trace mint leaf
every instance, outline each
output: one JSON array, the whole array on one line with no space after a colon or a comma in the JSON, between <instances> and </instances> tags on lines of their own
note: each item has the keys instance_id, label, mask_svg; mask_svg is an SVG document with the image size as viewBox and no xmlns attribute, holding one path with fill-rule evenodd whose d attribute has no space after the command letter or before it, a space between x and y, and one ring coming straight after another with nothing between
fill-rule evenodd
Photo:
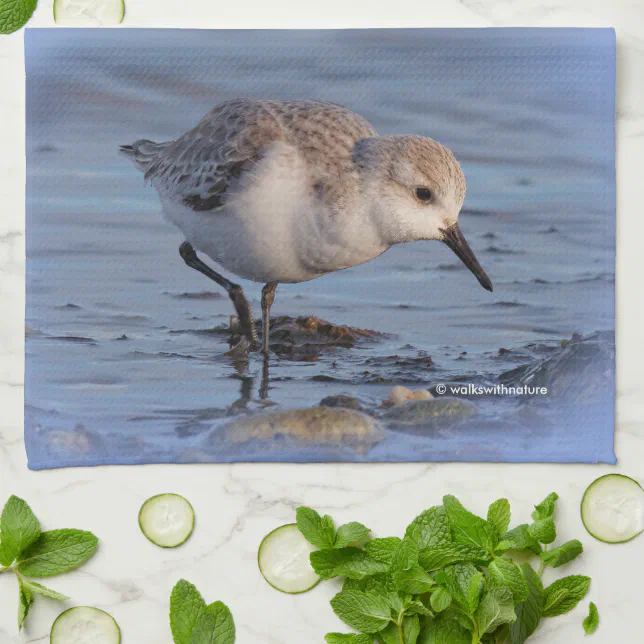
<instances>
[{"instance_id":1,"label":"mint leaf","mask_svg":"<svg viewBox=\"0 0 644 644\"><path fill-rule=\"evenodd\" d=\"M500 537L508 531L511 518L510 502L506 499L502 498L491 504L488 510L487 519L488 523L494 527L498 536Z\"/></svg>"},{"instance_id":2,"label":"mint leaf","mask_svg":"<svg viewBox=\"0 0 644 644\"><path fill-rule=\"evenodd\" d=\"M21 583L33 594L38 594L48 598L53 599L59 601L64 601L70 599L70 598L62 594L48 588L38 583L33 581L29 581L21 578Z\"/></svg>"},{"instance_id":3,"label":"mint leaf","mask_svg":"<svg viewBox=\"0 0 644 644\"><path fill-rule=\"evenodd\" d=\"M470 607L473 602L473 597L469 594L474 591L470 589L470 583L474 578L479 585L482 575L471 563L465 564L455 564L446 568L444 572L445 577L445 581L444 585L456 602L469 612L474 612L475 607L470 611ZM437 581L439 580L437 575Z\"/></svg>"},{"instance_id":4,"label":"mint leaf","mask_svg":"<svg viewBox=\"0 0 644 644\"><path fill-rule=\"evenodd\" d=\"M420 620L417 614L404 616L402 628L403 632L404 644L416 644L420 631Z\"/></svg>"},{"instance_id":5,"label":"mint leaf","mask_svg":"<svg viewBox=\"0 0 644 644\"><path fill-rule=\"evenodd\" d=\"M334 545L336 548L340 548L363 541L369 537L370 531L367 527L357 522L350 522L339 527L337 533Z\"/></svg>"},{"instance_id":6,"label":"mint leaf","mask_svg":"<svg viewBox=\"0 0 644 644\"><path fill-rule=\"evenodd\" d=\"M388 571L388 565L371 558L368 551L352 547L347 548L318 550L311 553L310 558L311 565L317 574L323 579L329 579L340 576L344 576L356 579L360 579L366 576Z\"/></svg>"},{"instance_id":7,"label":"mint leaf","mask_svg":"<svg viewBox=\"0 0 644 644\"><path fill-rule=\"evenodd\" d=\"M191 644L191 634L197 622L206 608L206 604L196 587L188 581L182 579L173 588L170 600L170 622L173 639L176 644Z\"/></svg>"},{"instance_id":8,"label":"mint leaf","mask_svg":"<svg viewBox=\"0 0 644 644\"><path fill-rule=\"evenodd\" d=\"M415 565L405 571L399 571L394 573L394 579L396 586L399 590L413 595L417 595L428 592L435 586L434 580L426 573L424 569L417 565Z\"/></svg>"},{"instance_id":9,"label":"mint leaf","mask_svg":"<svg viewBox=\"0 0 644 644\"><path fill-rule=\"evenodd\" d=\"M0 0L0 34L8 34L16 31L25 25L31 17L37 5L37 0Z\"/></svg>"},{"instance_id":10,"label":"mint leaf","mask_svg":"<svg viewBox=\"0 0 644 644\"><path fill-rule=\"evenodd\" d=\"M405 604L404 612L408 615L431 616L432 614L430 610L419 600L412 600Z\"/></svg>"},{"instance_id":11,"label":"mint leaf","mask_svg":"<svg viewBox=\"0 0 644 644\"><path fill-rule=\"evenodd\" d=\"M378 573L364 578L359 582L360 586L360 590L368 591L372 590L384 596L397 593L397 588L392 574L388 573Z\"/></svg>"},{"instance_id":12,"label":"mint leaf","mask_svg":"<svg viewBox=\"0 0 644 644\"><path fill-rule=\"evenodd\" d=\"M440 615L428 622L421 632L417 644L472 644L472 634L453 616Z\"/></svg>"},{"instance_id":13,"label":"mint leaf","mask_svg":"<svg viewBox=\"0 0 644 644\"><path fill-rule=\"evenodd\" d=\"M316 547L322 549L334 548L336 537L334 524L332 518L326 514L323 518L313 509L306 507L298 507L296 511L296 520L298 528L307 541Z\"/></svg>"},{"instance_id":14,"label":"mint leaf","mask_svg":"<svg viewBox=\"0 0 644 644\"><path fill-rule=\"evenodd\" d=\"M390 605L400 612L402 609L402 597L397 588L392 574L388 573L377 573L377 574L366 576L358 580L357 579L345 578L342 588L344 590L374 591L384 597L389 601Z\"/></svg>"},{"instance_id":15,"label":"mint leaf","mask_svg":"<svg viewBox=\"0 0 644 644\"><path fill-rule=\"evenodd\" d=\"M226 605L219 601L207 606L197 621L192 632L190 644L234 644L235 638L235 627L232 615Z\"/></svg>"},{"instance_id":16,"label":"mint leaf","mask_svg":"<svg viewBox=\"0 0 644 644\"><path fill-rule=\"evenodd\" d=\"M41 533L40 537L19 556L16 568L22 574L28 577L48 577L63 573L78 567L88 560L95 552L99 541L92 533L78 530L63 529L50 531Z\"/></svg>"},{"instance_id":17,"label":"mint leaf","mask_svg":"<svg viewBox=\"0 0 644 644\"><path fill-rule=\"evenodd\" d=\"M412 566L417 565L419 553L415 544L409 539L406 538L401 541L392 558L391 567L392 571L402 571L409 570Z\"/></svg>"},{"instance_id":18,"label":"mint leaf","mask_svg":"<svg viewBox=\"0 0 644 644\"><path fill-rule=\"evenodd\" d=\"M408 526L405 536L414 543L419 551L430 548L443 547L450 544L452 540L448 518L444 507L440 506L433 506L420 515Z\"/></svg>"},{"instance_id":19,"label":"mint leaf","mask_svg":"<svg viewBox=\"0 0 644 644\"><path fill-rule=\"evenodd\" d=\"M583 552L583 545L577 540L571 540L551 550L543 552L540 555L542 561L547 565L556 568L573 560Z\"/></svg>"},{"instance_id":20,"label":"mint leaf","mask_svg":"<svg viewBox=\"0 0 644 644\"><path fill-rule=\"evenodd\" d=\"M389 538L378 538L368 541L364 546L365 549L374 560L384 563L390 566L393 560L394 556L402 541L399 537L391 537Z\"/></svg>"},{"instance_id":21,"label":"mint leaf","mask_svg":"<svg viewBox=\"0 0 644 644\"><path fill-rule=\"evenodd\" d=\"M400 644L400 637L397 623L390 622L384 629L377 634L379 639L378 640L379 644L381 642L384 644Z\"/></svg>"},{"instance_id":22,"label":"mint leaf","mask_svg":"<svg viewBox=\"0 0 644 644\"><path fill-rule=\"evenodd\" d=\"M480 549L462 545L463 544L448 544L447 546L430 548L419 551L419 564L426 570L430 571L439 569L453 563L462 562L475 558L481 553Z\"/></svg>"},{"instance_id":23,"label":"mint leaf","mask_svg":"<svg viewBox=\"0 0 644 644\"><path fill-rule=\"evenodd\" d=\"M520 566L528 588L528 596L526 600L515 607L517 619L510 627L510 632L511 644L523 644L528 637L534 633L540 622L545 600L545 595L542 583L539 576L529 564L525 563Z\"/></svg>"},{"instance_id":24,"label":"mint leaf","mask_svg":"<svg viewBox=\"0 0 644 644\"><path fill-rule=\"evenodd\" d=\"M509 588L512 592L515 603L520 603L527 599L529 592L528 585L519 567L511 561L505 558L499 557L492 561L488 567L490 587L499 587L503 586Z\"/></svg>"},{"instance_id":25,"label":"mint leaf","mask_svg":"<svg viewBox=\"0 0 644 644\"><path fill-rule=\"evenodd\" d=\"M567 598L570 594L568 589L564 588L560 588L550 593L546 598L546 601L544 605L544 615L552 608L554 609Z\"/></svg>"},{"instance_id":26,"label":"mint leaf","mask_svg":"<svg viewBox=\"0 0 644 644\"><path fill-rule=\"evenodd\" d=\"M342 590L360 590L365 591L365 580L368 578L364 578L359 580L346 577L344 580L342 587Z\"/></svg>"},{"instance_id":27,"label":"mint leaf","mask_svg":"<svg viewBox=\"0 0 644 644\"><path fill-rule=\"evenodd\" d=\"M533 521L537 521L549 518L553 516L555 509L555 504L559 497L556 493L552 493L546 497L543 502L535 506L535 510L532 514Z\"/></svg>"},{"instance_id":28,"label":"mint leaf","mask_svg":"<svg viewBox=\"0 0 644 644\"><path fill-rule=\"evenodd\" d=\"M359 580L345 578L342 588L343 591L355 590L365 592L372 592L381 596L388 603L390 607L396 614L400 614L403 610L403 593L398 590L392 573L387 572L366 576Z\"/></svg>"},{"instance_id":29,"label":"mint leaf","mask_svg":"<svg viewBox=\"0 0 644 644\"><path fill-rule=\"evenodd\" d=\"M435 612L439 613L447 609L450 605L452 601L452 598L450 594L446 589L441 587L436 590L430 597L430 604L432 608Z\"/></svg>"},{"instance_id":30,"label":"mint leaf","mask_svg":"<svg viewBox=\"0 0 644 644\"><path fill-rule=\"evenodd\" d=\"M528 533L540 543L545 544L550 544L554 542L556 538L556 529L554 521L550 518L538 520L528 526Z\"/></svg>"},{"instance_id":31,"label":"mint leaf","mask_svg":"<svg viewBox=\"0 0 644 644\"><path fill-rule=\"evenodd\" d=\"M514 609L514 604L512 594L508 588L497 587L491 589L483 596L476 612L475 616L480 634L489 633L504 624L510 624L516 621L517 618Z\"/></svg>"},{"instance_id":32,"label":"mint leaf","mask_svg":"<svg viewBox=\"0 0 644 644\"><path fill-rule=\"evenodd\" d=\"M545 589L545 604L542 615L550 617L561 615L570 611L584 598L588 591L591 579L585 576L575 575L562 578L556 581Z\"/></svg>"},{"instance_id":33,"label":"mint leaf","mask_svg":"<svg viewBox=\"0 0 644 644\"><path fill-rule=\"evenodd\" d=\"M589 614L583 621L583 627L586 635L589 635L593 633L597 630L599 622L599 617L598 610L596 606L593 602L590 602L589 607Z\"/></svg>"},{"instance_id":34,"label":"mint leaf","mask_svg":"<svg viewBox=\"0 0 644 644\"><path fill-rule=\"evenodd\" d=\"M326 644L373 644L374 640L373 636L365 634L352 634L330 633L325 636Z\"/></svg>"},{"instance_id":35,"label":"mint leaf","mask_svg":"<svg viewBox=\"0 0 644 644\"><path fill-rule=\"evenodd\" d=\"M403 612L403 595L398 591L393 578L392 574L378 574L364 578L360 583L361 585L359 590L367 592L371 592L376 594L383 598L389 605L392 610L397 614Z\"/></svg>"},{"instance_id":36,"label":"mint leaf","mask_svg":"<svg viewBox=\"0 0 644 644\"><path fill-rule=\"evenodd\" d=\"M11 496L4 507L0 519L0 566L10 566L26 548L36 541L40 534L40 524L27 503L23 500L15 496Z\"/></svg>"},{"instance_id":37,"label":"mint leaf","mask_svg":"<svg viewBox=\"0 0 644 644\"><path fill-rule=\"evenodd\" d=\"M365 592L353 591L343 591L335 596L330 603L336 615L349 626L365 633L377 633L387 626L391 619L391 608L387 601L381 596L374 592Z\"/></svg>"},{"instance_id":38,"label":"mint leaf","mask_svg":"<svg viewBox=\"0 0 644 644\"><path fill-rule=\"evenodd\" d=\"M503 535L501 542L499 542L496 548L497 551L515 550L522 552L532 552L538 555L542 550L540 543L530 532L528 524L522 524Z\"/></svg>"},{"instance_id":39,"label":"mint leaf","mask_svg":"<svg viewBox=\"0 0 644 644\"><path fill-rule=\"evenodd\" d=\"M493 551L498 542L497 536L493 527L484 520L466 510L456 497L448 495L442 500L449 519L452 536L456 542L479 549L479 553L472 558L481 559L488 559L488 553Z\"/></svg>"},{"instance_id":40,"label":"mint leaf","mask_svg":"<svg viewBox=\"0 0 644 644\"><path fill-rule=\"evenodd\" d=\"M22 579L18 576L19 588L18 624L18 628L20 631L28 614L31 605L33 601L33 593L27 588Z\"/></svg>"},{"instance_id":41,"label":"mint leaf","mask_svg":"<svg viewBox=\"0 0 644 644\"><path fill-rule=\"evenodd\" d=\"M476 610L480 602L484 587L484 576L482 572L479 572L472 576L469 582L466 594L466 609L469 614L473 614Z\"/></svg>"}]
</instances>

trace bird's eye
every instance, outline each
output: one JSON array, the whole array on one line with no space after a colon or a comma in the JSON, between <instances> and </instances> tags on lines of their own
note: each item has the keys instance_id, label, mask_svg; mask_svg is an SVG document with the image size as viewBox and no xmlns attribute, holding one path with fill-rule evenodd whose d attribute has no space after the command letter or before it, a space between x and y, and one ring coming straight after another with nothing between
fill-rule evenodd
<instances>
[{"instance_id":1,"label":"bird's eye","mask_svg":"<svg viewBox=\"0 0 644 644\"><path fill-rule=\"evenodd\" d=\"M421 187L416 189L415 193L417 198L423 202L428 202L432 200L433 195L432 191L428 188Z\"/></svg>"}]
</instances>

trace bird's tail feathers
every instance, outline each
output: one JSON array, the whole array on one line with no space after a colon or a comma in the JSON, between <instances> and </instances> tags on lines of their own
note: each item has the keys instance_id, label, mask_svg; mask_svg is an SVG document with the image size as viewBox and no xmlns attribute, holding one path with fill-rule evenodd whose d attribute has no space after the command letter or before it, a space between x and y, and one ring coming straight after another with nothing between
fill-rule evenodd
<instances>
[{"instance_id":1,"label":"bird's tail feathers","mask_svg":"<svg viewBox=\"0 0 644 644\"><path fill-rule=\"evenodd\" d=\"M159 154L167 147L171 144L171 142L157 143L149 140L141 139L130 145L122 145L119 149L120 153L133 160L135 164L141 171L146 172L154 162Z\"/></svg>"}]
</instances>

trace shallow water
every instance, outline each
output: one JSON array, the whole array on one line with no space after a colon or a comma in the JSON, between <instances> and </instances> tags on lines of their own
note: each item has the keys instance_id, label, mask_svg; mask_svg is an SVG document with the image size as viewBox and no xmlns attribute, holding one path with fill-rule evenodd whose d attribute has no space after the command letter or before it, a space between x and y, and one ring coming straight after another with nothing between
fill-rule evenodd
<instances>
[{"instance_id":1,"label":"shallow water","mask_svg":"<svg viewBox=\"0 0 644 644\"><path fill-rule=\"evenodd\" d=\"M56 29L27 32L27 353L26 395L29 466L189 460L612 460L612 425L576 427L568 417L553 425L523 427L508 420L518 401L498 399L478 427L427 438L396 433L364 455L333 445L323 449L211 448L208 435L234 414L273 403L286 407L311 406L330 394L348 393L375 407L394 384L433 385L446 381L493 382L498 374L537 357L528 352L499 353L499 349L538 343L554 346L565 337L614 327L614 174L612 34L606 30L503 30L316 32L228 32ZM274 358L262 387L263 360L253 354L247 366L230 359L225 335L207 331L228 323L232 305L203 276L186 268L177 253L181 235L161 218L155 192L117 151L118 145L142 138L168 141L191 127L216 103L238 96L323 99L345 104L369 119L380 133L416 133L431 136L452 148L464 168L469 190L460 224L495 286L493 295L483 290L447 248L434 241L402 245L367 264L302 284L278 287L274 315L315 315L336 323L376 330L388 336L321 353L317 360L297 361ZM258 314L261 285L243 284Z\"/></svg>"}]
</instances>

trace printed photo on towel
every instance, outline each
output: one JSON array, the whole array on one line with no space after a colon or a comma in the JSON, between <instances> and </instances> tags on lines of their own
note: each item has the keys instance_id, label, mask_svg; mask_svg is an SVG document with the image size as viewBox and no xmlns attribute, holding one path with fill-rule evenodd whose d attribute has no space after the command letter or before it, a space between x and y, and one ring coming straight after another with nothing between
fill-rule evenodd
<instances>
[{"instance_id":1,"label":"printed photo on towel","mask_svg":"<svg viewBox=\"0 0 644 644\"><path fill-rule=\"evenodd\" d=\"M26 31L27 256L25 438L30 468L169 462L336 462L453 461L614 462L615 36L609 29L534 29L263 31L37 29Z\"/></svg>"}]
</instances>

